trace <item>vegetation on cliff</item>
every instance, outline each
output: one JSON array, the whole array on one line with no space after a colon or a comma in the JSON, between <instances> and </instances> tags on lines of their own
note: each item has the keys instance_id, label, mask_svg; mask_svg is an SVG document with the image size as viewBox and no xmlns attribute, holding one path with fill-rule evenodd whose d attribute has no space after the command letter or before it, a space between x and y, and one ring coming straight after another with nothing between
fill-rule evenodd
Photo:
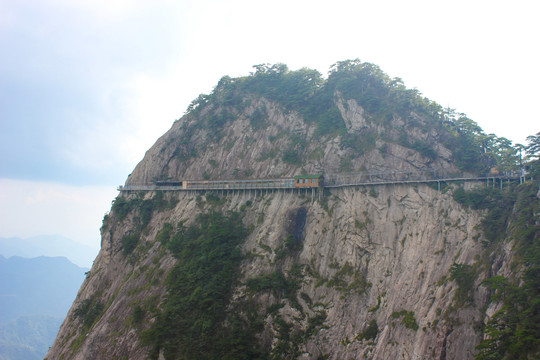
<instances>
[{"instance_id":1,"label":"vegetation on cliff","mask_svg":"<svg viewBox=\"0 0 540 360\"><path fill-rule=\"evenodd\" d=\"M223 137L228 123L234 120L236 112L249 105L251 98L261 97L278 104L287 112L297 113L305 122L316 126L315 139L340 136L342 147L351 148L357 157L374 148L377 139L414 149L428 159L434 160L438 155L432 144L411 139L405 130L396 138L387 133L366 130L355 133L349 132L338 106L338 99L354 99L365 111L365 118L370 123L387 127L396 116L405 119L406 128L422 127L433 130L442 144L452 151L454 163L462 170L484 175L494 166L501 172L517 172L528 162L531 175L538 173L539 134L529 137L529 146L513 145L509 140L485 133L475 122L463 114L447 109L424 97L415 89L407 89L400 78L391 78L375 65L354 60L335 63L326 79L317 71L305 68L292 72L283 64L260 64L249 76L237 78L223 77L210 95L201 95L189 105L187 113L199 119L186 129L186 134L194 134L197 129L213 129L207 136L206 142L217 142ZM261 358L298 355L298 342L307 336L270 310L280 342L271 353L259 346L256 337L263 325L255 319L262 314L250 303L230 303L231 291L238 282L238 269L245 256L240 253L241 243L247 234L238 214L211 213L198 215L195 225L189 227L166 225L158 235L160 242L168 248L179 261L167 278L167 299L152 328L146 331L144 337L147 344L151 345L153 359L162 351L166 358ZM540 298L535 276L538 272L538 228L533 215L538 212L531 184L511 186L504 191L486 188L469 191L458 188L454 191L454 200L476 210L487 210L481 224L486 240L486 251L492 251L497 245L512 237L525 270L522 278L510 279L494 277L484 282L504 305L485 328L486 338L479 346L478 359L513 357L517 348L526 348L530 353L536 351L534 344L540 340L540 334L534 326ZM266 292L283 299L292 307L303 313L297 294L303 271L294 267L285 272L279 270L247 279L245 285L252 296ZM141 232L148 223L154 209L168 206L162 199L149 200L135 199L128 201L119 198L112 208L121 219L136 206L139 214L135 231L122 240L125 256L136 246ZM471 306L475 271L470 265L453 263L449 278L457 283L455 306ZM281 155L283 162L301 167L307 155L302 152L307 140L298 134L289 134L289 146ZM268 127L268 115L263 108L257 108L248 120L255 131ZM197 155L188 135L178 146L175 153L184 160ZM392 313L408 328L418 330L413 312L404 310ZM359 286L358 294L362 294L371 284L351 272ZM377 332L377 323L372 321L366 335L359 338L373 339ZM236 316L227 306L242 306L244 316ZM308 320L320 327L325 319L316 320L323 312ZM282 258L290 250L286 240L278 258ZM285 302L276 302L272 307L279 309ZM264 156L279 156L278 151Z\"/></svg>"},{"instance_id":2,"label":"vegetation on cliff","mask_svg":"<svg viewBox=\"0 0 540 360\"><path fill-rule=\"evenodd\" d=\"M240 262L243 258L240 247L247 234L239 213L225 214L216 211L198 215L195 224L185 228L180 224L174 235L162 236L161 240L171 251L178 261L167 277L167 297L155 323L143 336L152 349L151 358L157 358L161 350L167 359L254 359L261 358L262 351L258 348L253 327L249 328L239 314L228 316L227 308L229 304L232 290L237 281Z\"/></svg>"},{"instance_id":3,"label":"vegetation on cliff","mask_svg":"<svg viewBox=\"0 0 540 360\"><path fill-rule=\"evenodd\" d=\"M201 117L195 126L212 129L212 142L224 136L225 125L234 119L234 113L249 104L249 98L261 97L279 104L286 112L296 112L307 123L316 125L315 137L340 136L343 147L351 149L356 156L360 156L374 148L377 139L411 148L433 160L438 156L432 144L416 139L411 140L404 130L398 137L390 135L390 131L375 132L369 127L357 133L349 133L337 103L339 98L355 100L365 111L364 116L369 123L387 127L396 116L404 120L403 130L418 128L423 131L434 130L442 144L452 151L455 164L462 170L478 174L487 174L490 168L497 166L500 171L517 171L523 162L524 146L519 144L515 146L506 138L486 133L464 113L457 113L454 109L446 108L424 97L415 89L408 89L400 78L391 78L376 65L355 59L337 62L332 67L326 80L318 71L306 68L292 71L284 64L263 64L254 66L255 71L248 76L236 78L224 76L209 95L202 94L189 105L187 113ZM283 155L285 161L301 166L304 156L295 134L291 134L291 145ZM257 110L251 118L252 126L257 129L265 126L266 116L263 110ZM179 154L195 156L196 152L190 144L184 143L178 149ZM185 129L191 133L193 129Z\"/></svg>"},{"instance_id":4,"label":"vegetation on cliff","mask_svg":"<svg viewBox=\"0 0 540 360\"><path fill-rule=\"evenodd\" d=\"M74 353L85 346L91 351L94 331L108 331L103 324L118 327L108 340L116 345L137 344L127 350L140 358L191 359L295 359L304 354L320 359L362 355L369 359L374 348L389 359L400 355L420 344L434 354L471 354L478 343L478 360L522 358L538 353L540 300L539 207L535 184L528 182L496 188L483 187L465 190L455 184L443 186L440 192L424 185L352 189L327 189L311 199L295 192L265 194L231 193L154 192L120 193L102 226L107 264L98 264L87 279L91 286L71 312L75 323L62 340ZM335 143L334 151L346 150L340 169L350 169L347 163L373 152L382 165L395 164L426 169L441 156L448 168L485 175L493 166L500 172L515 172L528 166L529 176L538 177L539 134L529 137L529 146L513 145L508 140L484 133L473 120L422 97L418 91L407 89L399 78L390 78L375 65L353 60L336 63L327 78L310 68L291 71L283 64L257 66L251 75L238 78L223 77L210 95L201 95L190 105L184 121L176 124L147 158L160 162L158 171L147 165L143 177L184 175L182 165L190 161L203 170L216 169L215 174L200 170L203 179L228 172L217 153L240 154L228 151L235 145L251 150L254 135L281 142L269 151L260 150L252 159L272 160L269 165L300 172L307 161L319 155L304 150L315 143ZM510 243L513 247L515 276L494 276L500 269L494 264ZM489 303L480 293L488 288L499 310L482 329L482 320ZM270 112L279 112L279 121L295 121L295 127L279 127L269 123ZM344 118L350 106L359 114L353 127ZM227 139L239 117L237 128L250 134ZM385 162L386 148L394 147L396 160ZM231 174L249 177L248 168ZM104 346L103 357L113 352ZM123 272L122 279L116 279L116 271ZM269 127L272 135L262 133Z\"/></svg>"},{"instance_id":5,"label":"vegetation on cliff","mask_svg":"<svg viewBox=\"0 0 540 360\"><path fill-rule=\"evenodd\" d=\"M476 357L478 360L499 359L528 359L540 353L540 224L538 217L540 210L540 202L537 195L540 190L535 182L527 182L516 186L509 186L504 191L487 188L482 188L469 191L455 190L454 197L458 202L476 209L486 211L482 222L482 226L487 239L486 250L493 259L500 255L502 250L507 243L511 243L514 256L512 267L518 271L510 277L497 275L489 278L483 282L492 292L491 301L500 303L501 307L488 321L484 329L485 339L480 343ZM538 175L540 171L540 161L536 160L529 164L530 175ZM529 151L534 155L539 152Z\"/></svg>"},{"instance_id":6,"label":"vegetation on cliff","mask_svg":"<svg viewBox=\"0 0 540 360\"><path fill-rule=\"evenodd\" d=\"M534 183L525 183L512 191L510 205L507 209L508 224L506 241L512 241L516 259L513 266L520 271L510 278L495 276L484 282L493 292L492 300L501 302L502 306L488 322L484 331L487 336L478 347L479 351L477 358L481 360L494 359L527 359L540 355L540 224L537 217L540 212L540 202L537 196L538 188Z\"/></svg>"}]
</instances>

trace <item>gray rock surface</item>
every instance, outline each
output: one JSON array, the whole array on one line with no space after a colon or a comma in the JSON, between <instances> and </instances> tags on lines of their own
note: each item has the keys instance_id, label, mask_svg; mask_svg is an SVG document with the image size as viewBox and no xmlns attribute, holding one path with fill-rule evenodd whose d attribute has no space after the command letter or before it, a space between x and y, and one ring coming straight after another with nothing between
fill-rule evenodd
<instances>
[{"instance_id":1,"label":"gray rock surface","mask_svg":"<svg viewBox=\"0 0 540 360\"><path fill-rule=\"evenodd\" d=\"M319 310L326 314L324 325L302 345L300 359L317 359L325 354L331 359L471 359L481 338L479 327L484 317L482 310L488 299L487 290L480 284L486 275L479 269L475 282L472 303L461 304L455 297L457 284L448 277L453 263L467 264L480 269L483 235L479 230L481 214L462 207L452 199L451 188L441 192L427 185L386 185L374 187L355 187L316 192L280 191L227 193L221 211L238 210L243 206L247 207L244 224L253 228L242 249L253 254L242 265L244 279L271 272L279 266L285 271L295 264L304 265L304 276L299 293L305 293L314 305L308 305L303 297L298 300L309 317ZM291 176L304 171L308 173L337 173L346 171L403 171L426 170L457 171L451 160L451 152L436 140L438 135L427 128L415 127L407 128L407 121L396 116L386 128L366 120L363 109L353 100L339 100L339 106L350 134L369 132L397 139L401 131L407 131L410 140L416 139L432 144L437 154L436 159L428 159L417 151L394 142L379 141L361 156L353 156L351 149L342 146L340 134L313 140L314 127L295 113L285 113L279 106L263 99L250 99L249 104L235 114L234 120L226 124L223 135L216 141L207 141L214 129L192 127L201 119L221 109L209 108L198 114L187 114L156 142L125 182L129 185L149 184L157 179L252 178ZM130 321L134 306L147 302L161 303L166 292L163 280L176 261L155 238L165 222L190 224L198 214L214 206L204 201L206 194L190 192L167 192L164 199L179 199L174 209L154 213L132 257L122 254L121 238L133 231L135 214L131 214L121 221L113 212L103 228L101 250L48 355L47 359L147 359L149 348L141 343L140 334L154 319L137 326ZM276 253L290 232L291 220L300 208L307 210L301 252L280 262L276 260ZM84 331L74 311L83 301L98 296L105 309L90 330ZM281 154L291 146L291 133L301 140L302 166L285 162ZM301 319L298 309L288 303L278 312L300 329L307 327L307 318ZM266 127L255 130L250 124L250 116L261 107L268 116ZM260 339L276 345L275 330L269 316ZM359 337L373 319L379 328L375 338L367 340ZM341 270L347 287L332 286L320 279L332 279ZM271 294L259 294L256 299L264 308L274 301ZM233 301L247 295L243 284L235 288ZM403 311L413 315L414 321L407 324L397 313ZM147 191L145 198L150 199L155 194ZM122 194L129 198L138 194Z\"/></svg>"}]
</instances>

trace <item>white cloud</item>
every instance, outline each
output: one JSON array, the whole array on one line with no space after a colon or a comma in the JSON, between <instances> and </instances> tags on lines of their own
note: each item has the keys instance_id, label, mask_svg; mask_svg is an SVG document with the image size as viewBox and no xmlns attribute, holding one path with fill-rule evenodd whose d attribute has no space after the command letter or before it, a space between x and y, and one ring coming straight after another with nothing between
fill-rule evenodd
<instances>
[{"instance_id":1,"label":"white cloud","mask_svg":"<svg viewBox=\"0 0 540 360\"><path fill-rule=\"evenodd\" d=\"M0 179L0 237L21 237L25 238L45 234L60 234L79 242L96 248L100 248L100 237L99 230L104 214L110 209L111 203L117 193L113 187L86 186L80 187L50 183Z\"/></svg>"},{"instance_id":2,"label":"white cloud","mask_svg":"<svg viewBox=\"0 0 540 360\"><path fill-rule=\"evenodd\" d=\"M108 183L111 187L73 187L40 182L2 182L1 227L2 234L24 236L53 231L75 238L97 233L102 217L114 195L113 186L122 182L151 145L181 116L188 105L200 93L209 93L222 75L238 76L247 75L254 64L284 62L291 68L311 67L325 74L335 61L357 58L377 64L392 77L401 77L408 87L414 87L433 100L467 114L488 132L523 143L526 136L540 131L536 107L540 77L540 56L536 45L540 24L536 19L540 5L536 0L498 1L361 1L339 0L334 1L278 0L270 3L239 0L161 1L157 4L141 0L52 1L6 0L0 3L0 92L4 83L12 86L0 95L1 106L0 157L9 155L10 172L0 163L3 176L53 180L80 184ZM74 207L97 215L77 217L69 213ZM94 198L85 194L95 194L97 206L86 203ZM57 218L72 219L61 224ZM92 228L72 237L78 230ZM25 207L26 201L35 203Z\"/></svg>"}]
</instances>

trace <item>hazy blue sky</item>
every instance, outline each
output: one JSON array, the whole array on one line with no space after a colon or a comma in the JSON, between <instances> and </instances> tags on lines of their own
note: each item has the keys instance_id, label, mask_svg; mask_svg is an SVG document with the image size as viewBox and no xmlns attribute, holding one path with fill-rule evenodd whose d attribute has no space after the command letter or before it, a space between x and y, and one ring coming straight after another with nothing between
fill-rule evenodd
<instances>
[{"instance_id":1,"label":"hazy blue sky","mask_svg":"<svg viewBox=\"0 0 540 360\"><path fill-rule=\"evenodd\" d=\"M223 75L247 75L255 64L284 62L293 70L306 66L326 74L329 67L337 61L356 58L377 64L392 77L401 77L408 87L414 87L433 100L467 114L487 132L507 137L515 142L524 142L526 136L540 131L537 108L540 78L538 44L540 3L535 0L517 1L309 1L279 0L264 2L241 0L151 1L0 0L0 236L29 236L46 233L58 233L88 244L99 245L99 224L115 195L115 186L122 183L153 142L170 127L199 93L208 93Z\"/></svg>"}]
</instances>

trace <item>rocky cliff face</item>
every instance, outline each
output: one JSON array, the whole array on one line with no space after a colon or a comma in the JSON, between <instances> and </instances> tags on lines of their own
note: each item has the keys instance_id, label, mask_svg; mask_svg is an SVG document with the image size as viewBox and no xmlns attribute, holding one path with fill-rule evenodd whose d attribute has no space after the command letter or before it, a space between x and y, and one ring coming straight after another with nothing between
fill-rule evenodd
<instances>
[{"instance_id":1,"label":"rocky cliff face","mask_svg":"<svg viewBox=\"0 0 540 360\"><path fill-rule=\"evenodd\" d=\"M439 170L448 173L459 171L451 161L452 153L437 139L440 135L428 126L423 126L430 121L415 114L415 124L409 126L401 117L395 117L385 126L375 123L367 123L363 115L365 110L352 99L346 102L339 96L337 101L346 126L346 136L324 136L314 141L317 125L305 121L296 113L286 113L279 105L263 98L246 100L249 105L242 109L210 106L197 114L189 114L173 124L172 128L156 142L130 176L125 184L151 184L157 179L183 179L190 180L207 178L218 179L277 177L297 175L301 170L310 173L338 173L360 171L394 172L405 171ZM417 141L429 144L436 155L434 159L422 156L421 152L402 145L398 140L402 134L407 134L408 141ZM199 128L206 118L229 117L235 118L221 129L211 126ZM354 140L359 149L345 142L350 139ZM260 121L260 125L254 126L254 118ZM397 140L389 143L385 138Z\"/></svg>"},{"instance_id":2,"label":"rocky cliff face","mask_svg":"<svg viewBox=\"0 0 540 360\"><path fill-rule=\"evenodd\" d=\"M180 323L185 314L175 314L170 304L175 275L169 275L183 256L178 252L191 227L198 227L198 214L238 212L247 232L240 245L242 256L224 301L224 314L219 314L219 330L249 329L260 350L250 358L304 359L471 359L482 336L482 329L489 293L481 283L492 270L486 259L481 228L482 212L463 207L452 199L453 185L441 190L422 184L374 186L312 191L180 192L121 193L102 227L102 248L48 355L48 359L91 359L204 358L194 353L186 355L157 330ZM447 134L423 113L410 112L406 118L396 113L379 122L355 100L335 90L333 103L344 122L339 131L320 132L320 127L296 111L286 110L281 103L250 93L237 94L241 105L217 101L217 89L214 97L173 124L172 128L156 142L126 181L127 185L149 184L159 179L250 178L289 176L301 173L335 173L355 171L402 171L437 170L447 173L460 171L454 162L455 152L448 148ZM245 358L241 351L226 358ZM175 315L165 320L163 314Z\"/></svg>"}]
</instances>

